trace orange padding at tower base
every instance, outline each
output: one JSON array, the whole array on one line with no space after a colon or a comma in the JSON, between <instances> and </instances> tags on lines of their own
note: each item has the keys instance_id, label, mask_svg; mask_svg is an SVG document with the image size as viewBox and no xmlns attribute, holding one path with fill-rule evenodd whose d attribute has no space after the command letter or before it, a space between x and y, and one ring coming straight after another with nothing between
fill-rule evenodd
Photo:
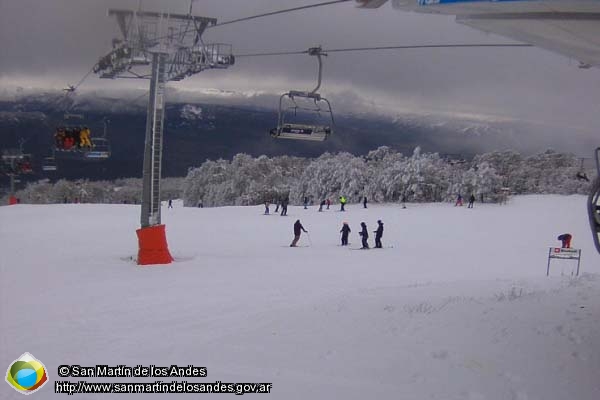
<instances>
[{"instance_id":1,"label":"orange padding at tower base","mask_svg":"<svg viewBox=\"0 0 600 400\"><path fill-rule=\"evenodd\" d=\"M165 225L157 225L148 227L141 228L136 231L138 238L139 248L137 261L138 265L170 264L173 260L173 259L169 252L165 232Z\"/></svg>"},{"instance_id":2,"label":"orange padding at tower base","mask_svg":"<svg viewBox=\"0 0 600 400\"><path fill-rule=\"evenodd\" d=\"M18 203L18 201L16 197L14 196L10 196L9 199L9 205L14 205Z\"/></svg>"}]
</instances>

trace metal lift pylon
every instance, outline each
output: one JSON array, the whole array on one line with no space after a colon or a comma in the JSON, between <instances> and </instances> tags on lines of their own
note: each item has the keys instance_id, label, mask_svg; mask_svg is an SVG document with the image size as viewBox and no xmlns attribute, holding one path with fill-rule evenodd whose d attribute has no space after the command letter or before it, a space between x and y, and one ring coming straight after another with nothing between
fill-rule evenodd
<instances>
[{"instance_id":1,"label":"metal lift pylon","mask_svg":"<svg viewBox=\"0 0 600 400\"><path fill-rule=\"evenodd\" d=\"M161 224L160 182L161 178L164 117L165 60L167 55L163 53L152 53L152 66L145 139L143 170L143 185L140 224L141 228L136 231L139 243L138 264L142 265L159 264L169 264L173 259L168 249L166 238L165 225Z\"/></svg>"},{"instance_id":2,"label":"metal lift pylon","mask_svg":"<svg viewBox=\"0 0 600 400\"><path fill-rule=\"evenodd\" d=\"M123 10L109 10L109 16L116 17L123 39L113 41L113 50L99 60L93 70L103 78L137 78L150 80L150 89L145 136L142 197L140 223L141 227L136 231L139 245L137 261L138 265L169 264L174 260L169 251L166 236L165 225L161 224L161 205L160 190L165 102L165 86L168 81L177 81L207 69L224 69L235 64L230 45L222 44L204 44L201 37L207 26L216 24L216 19L189 15Z\"/></svg>"}]
</instances>

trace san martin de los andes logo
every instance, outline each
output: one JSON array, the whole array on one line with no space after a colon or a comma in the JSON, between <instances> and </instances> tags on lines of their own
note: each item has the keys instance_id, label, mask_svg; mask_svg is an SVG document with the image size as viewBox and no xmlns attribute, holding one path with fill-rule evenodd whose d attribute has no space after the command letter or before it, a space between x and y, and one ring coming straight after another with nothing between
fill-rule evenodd
<instances>
[{"instance_id":1,"label":"san martin de los andes logo","mask_svg":"<svg viewBox=\"0 0 600 400\"><path fill-rule=\"evenodd\" d=\"M8 384L20 393L28 395L37 391L48 381L48 378L45 366L31 354L26 352L11 364L8 368L5 379Z\"/></svg>"}]
</instances>

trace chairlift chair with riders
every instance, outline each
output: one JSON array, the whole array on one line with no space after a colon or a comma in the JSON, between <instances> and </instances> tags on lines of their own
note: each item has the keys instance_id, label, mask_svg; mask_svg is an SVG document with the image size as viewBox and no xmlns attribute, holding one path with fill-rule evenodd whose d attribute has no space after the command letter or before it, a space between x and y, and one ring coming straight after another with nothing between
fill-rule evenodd
<instances>
[{"instance_id":1,"label":"chairlift chair with riders","mask_svg":"<svg viewBox=\"0 0 600 400\"><path fill-rule=\"evenodd\" d=\"M331 133L334 122L333 114L330 102L317 92L321 86L322 74L322 56L328 55L322 52L321 46L308 49L308 54L312 56L316 56L318 61L318 82L316 87L310 92L292 90L280 96L278 112L278 126L270 131L271 136L275 138L316 141L325 141ZM290 122L288 114L292 111L295 118L300 110L301 113L317 114L319 117L322 114L328 115L326 124ZM299 104L299 100L303 102L308 101L310 106Z\"/></svg>"},{"instance_id":2,"label":"chairlift chair with riders","mask_svg":"<svg viewBox=\"0 0 600 400\"><path fill-rule=\"evenodd\" d=\"M31 154L25 154L21 152L5 152L2 156L3 171L7 174L20 175L26 175L33 174L33 169L31 159L32 159Z\"/></svg>"},{"instance_id":3,"label":"chairlift chair with riders","mask_svg":"<svg viewBox=\"0 0 600 400\"><path fill-rule=\"evenodd\" d=\"M4 150L1 157L2 161L2 170L4 174L11 175L28 175L33 174L32 158L31 154L25 154L23 151L23 146L25 142L25 139L21 138L19 142L19 148Z\"/></svg>"},{"instance_id":4,"label":"chairlift chair with riders","mask_svg":"<svg viewBox=\"0 0 600 400\"><path fill-rule=\"evenodd\" d=\"M81 121L85 118L80 114L72 114L66 113L64 118L66 123L70 119L78 119L80 124L65 124L57 128L54 137L54 142L53 157L47 157L44 171L56 170L56 164L52 162L54 158L87 161L99 161L108 159L111 155L110 144L107 136L107 120L103 119L104 129L102 137L91 137L91 131ZM86 136L89 140L89 145L85 146L81 146L81 131L87 130Z\"/></svg>"}]
</instances>

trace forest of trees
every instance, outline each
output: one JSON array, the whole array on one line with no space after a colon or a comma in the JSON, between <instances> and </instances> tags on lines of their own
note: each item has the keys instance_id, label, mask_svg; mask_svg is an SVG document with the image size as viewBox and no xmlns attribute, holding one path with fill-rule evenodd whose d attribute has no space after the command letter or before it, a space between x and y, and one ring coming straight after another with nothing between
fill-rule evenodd
<instances>
[{"instance_id":1,"label":"forest of trees","mask_svg":"<svg viewBox=\"0 0 600 400\"><path fill-rule=\"evenodd\" d=\"M126 178L109 181L67 180L62 179L54 183L46 180L30 183L22 190L17 191L15 195L21 203L36 204L71 203L77 202L86 203L127 204L140 204L142 189L142 180L138 178ZM181 198L184 178L166 178L161 181L161 196L163 200Z\"/></svg>"},{"instance_id":2,"label":"forest of trees","mask_svg":"<svg viewBox=\"0 0 600 400\"><path fill-rule=\"evenodd\" d=\"M387 147L381 147L363 156L355 156L349 153L325 154L315 159L294 158L285 156L269 158L265 156L254 158L245 154L238 154L230 161L225 160L207 161L199 167L190 170L184 184L183 198L185 206L195 206L201 202L206 206L239 205L256 204L288 197L292 204L301 204L305 196L315 203L327 198L333 200L344 194L350 202L359 202L365 196L372 202L397 202L403 200L410 202L429 202L454 201L459 193L465 197L474 194L478 200L483 199L487 202L501 201L505 187L512 194L561 194L588 193L589 183L576 177L579 170L579 159L572 155L549 151L526 158L514 151L493 152L475 156L471 161L445 158L436 153L423 153L417 147L411 156L405 156Z\"/></svg>"},{"instance_id":3,"label":"forest of trees","mask_svg":"<svg viewBox=\"0 0 600 400\"><path fill-rule=\"evenodd\" d=\"M305 196L315 203L327 198L333 200L344 194L350 202L359 202L365 196L372 202L431 202L454 201L459 193L466 197L473 193L478 201L499 202L508 190L512 194L585 194L589 189L589 182L577 178L580 162L575 156L550 151L526 157L512 151L492 152L475 156L471 161L443 157L436 153L422 153L418 147L409 157L386 147L381 147L363 156L355 156L349 153L325 154L315 159L284 156L270 158L265 155L255 158L245 154L238 154L231 160L208 160L198 167L189 170L186 178L164 178L161 187L163 200L181 198L186 206L197 207L201 202L203 206L252 205L288 197L292 204L301 204ZM31 183L15 194L21 202L34 204L71 202L108 203L140 203L142 179L129 178L112 181L71 181L63 180L53 183L46 181Z\"/></svg>"}]
</instances>

